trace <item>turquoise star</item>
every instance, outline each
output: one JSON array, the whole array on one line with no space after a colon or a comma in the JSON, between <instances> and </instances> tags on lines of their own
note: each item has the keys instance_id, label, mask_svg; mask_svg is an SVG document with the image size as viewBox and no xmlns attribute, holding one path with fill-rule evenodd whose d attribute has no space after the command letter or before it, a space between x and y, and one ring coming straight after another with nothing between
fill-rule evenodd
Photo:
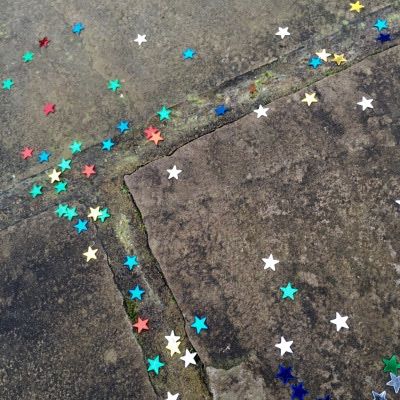
<instances>
[{"instance_id":1,"label":"turquoise star","mask_svg":"<svg viewBox=\"0 0 400 400\"><path fill-rule=\"evenodd\" d=\"M105 222L105 218L106 219L110 217L110 214L108 212L108 208L103 208L105 209L100 210L100 215L97 217L102 221L100 222Z\"/></svg>"},{"instance_id":2,"label":"turquoise star","mask_svg":"<svg viewBox=\"0 0 400 400\"><path fill-rule=\"evenodd\" d=\"M116 80L110 80L108 83L108 89L112 90L114 92L121 87L120 82L117 78Z\"/></svg>"},{"instance_id":3,"label":"turquoise star","mask_svg":"<svg viewBox=\"0 0 400 400\"><path fill-rule=\"evenodd\" d=\"M160 368L164 367L165 365L165 363L161 362L159 358L161 356L157 355L154 359L147 359L147 360L149 364L147 371L150 372L150 371L154 371L157 376L159 373Z\"/></svg>"},{"instance_id":4,"label":"turquoise star","mask_svg":"<svg viewBox=\"0 0 400 400\"><path fill-rule=\"evenodd\" d=\"M40 154L39 152L38 159L38 161L39 163L48 162L51 155L51 153L46 151L47 150L42 150Z\"/></svg>"},{"instance_id":5,"label":"turquoise star","mask_svg":"<svg viewBox=\"0 0 400 400\"><path fill-rule=\"evenodd\" d=\"M192 327L196 329L196 333L199 334L204 328L204 330L208 330L208 327L205 322L206 321L206 317L200 318L196 316L194 317L194 321L191 326Z\"/></svg>"},{"instance_id":6,"label":"turquoise star","mask_svg":"<svg viewBox=\"0 0 400 400\"><path fill-rule=\"evenodd\" d=\"M68 209L68 205L63 204L59 204L55 211L58 217L62 217L66 215Z\"/></svg>"},{"instance_id":7,"label":"turquoise star","mask_svg":"<svg viewBox=\"0 0 400 400\"><path fill-rule=\"evenodd\" d=\"M81 31L83 31L85 29L85 25L81 22L76 22L78 23L74 23L74 25L72 27L72 32L78 35L80 35Z\"/></svg>"},{"instance_id":8,"label":"turquoise star","mask_svg":"<svg viewBox=\"0 0 400 400\"><path fill-rule=\"evenodd\" d=\"M121 120L116 127L120 132L121 134L128 130L129 130L129 121L123 120Z\"/></svg>"},{"instance_id":9,"label":"turquoise star","mask_svg":"<svg viewBox=\"0 0 400 400\"><path fill-rule=\"evenodd\" d=\"M170 120L170 116L171 110L163 106L161 110L156 113L159 115L160 121L166 120L164 119Z\"/></svg>"},{"instance_id":10,"label":"turquoise star","mask_svg":"<svg viewBox=\"0 0 400 400\"><path fill-rule=\"evenodd\" d=\"M103 141L102 144L102 150L110 151L115 144L112 140L113 139L109 138L108 139Z\"/></svg>"},{"instance_id":11,"label":"turquoise star","mask_svg":"<svg viewBox=\"0 0 400 400\"><path fill-rule=\"evenodd\" d=\"M284 299L288 297L293 300L294 300L294 294L299 290L291 286L291 283L289 282L286 287L280 287L280 289L283 293L282 294L282 299Z\"/></svg>"},{"instance_id":12,"label":"turquoise star","mask_svg":"<svg viewBox=\"0 0 400 400\"><path fill-rule=\"evenodd\" d=\"M42 195L42 186L40 185L33 185L33 186L30 192L29 193L31 194L32 198L34 198L38 196L38 195Z\"/></svg>"},{"instance_id":13,"label":"turquoise star","mask_svg":"<svg viewBox=\"0 0 400 400\"><path fill-rule=\"evenodd\" d=\"M139 264L137 260L137 256L126 256L126 259L123 265L126 266L130 270L135 269L133 268L139 265Z\"/></svg>"},{"instance_id":14,"label":"turquoise star","mask_svg":"<svg viewBox=\"0 0 400 400\"><path fill-rule=\"evenodd\" d=\"M78 214L76 211L76 207L67 207L67 210L65 216L69 221L72 221L73 218L79 215Z\"/></svg>"},{"instance_id":15,"label":"turquoise star","mask_svg":"<svg viewBox=\"0 0 400 400\"><path fill-rule=\"evenodd\" d=\"M71 168L71 166L70 165L72 160L68 159L69 160L66 160L63 158L58 166L61 170L61 172L64 172L66 170L70 170Z\"/></svg>"},{"instance_id":16,"label":"turquoise star","mask_svg":"<svg viewBox=\"0 0 400 400\"><path fill-rule=\"evenodd\" d=\"M313 69L317 69L322 63L322 60L318 57L312 57L309 61L308 65L312 67Z\"/></svg>"},{"instance_id":17,"label":"turquoise star","mask_svg":"<svg viewBox=\"0 0 400 400\"><path fill-rule=\"evenodd\" d=\"M69 147L73 155L74 154L80 152L81 152L81 147L82 143L75 140L76 141L73 141Z\"/></svg>"},{"instance_id":18,"label":"turquoise star","mask_svg":"<svg viewBox=\"0 0 400 400\"><path fill-rule=\"evenodd\" d=\"M59 181L56 185L55 183L54 188L57 194L63 191L66 191L67 189L67 184L69 184L65 181Z\"/></svg>"},{"instance_id":19,"label":"turquoise star","mask_svg":"<svg viewBox=\"0 0 400 400\"><path fill-rule=\"evenodd\" d=\"M185 59L193 59L194 57L197 53L194 49L190 48L186 48L188 49L184 50L182 54L184 60Z\"/></svg>"},{"instance_id":20,"label":"turquoise star","mask_svg":"<svg viewBox=\"0 0 400 400\"><path fill-rule=\"evenodd\" d=\"M26 63L31 62L34 58L34 53L33 53L29 51L30 52L26 52L22 57L23 61Z\"/></svg>"},{"instance_id":21,"label":"turquoise star","mask_svg":"<svg viewBox=\"0 0 400 400\"><path fill-rule=\"evenodd\" d=\"M87 220L83 220L79 219L77 224L75 225L74 226L78 233L79 235L82 231L86 231L88 229L87 226L88 221Z\"/></svg>"},{"instance_id":22,"label":"turquoise star","mask_svg":"<svg viewBox=\"0 0 400 400\"><path fill-rule=\"evenodd\" d=\"M2 88L5 90L11 90L12 86L14 85L14 81L11 79L5 79L7 80L3 80L2 84Z\"/></svg>"},{"instance_id":23,"label":"turquoise star","mask_svg":"<svg viewBox=\"0 0 400 400\"><path fill-rule=\"evenodd\" d=\"M142 294L146 292L140 288L139 285L136 285L136 287L128 291L130 293L131 297L130 299L133 300L135 299L142 300Z\"/></svg>"},{"instance_id":24,"label":"turquoise star","mask_svg":"<svg viewBox=\"0 0 400 400\"><path fill-rule=\"evenodd\" d=\"M381 30L388 29L388 21L386 20L377 19L375 23L374 28L375 26L380 33Z\"/></svg>"}]
</instances>

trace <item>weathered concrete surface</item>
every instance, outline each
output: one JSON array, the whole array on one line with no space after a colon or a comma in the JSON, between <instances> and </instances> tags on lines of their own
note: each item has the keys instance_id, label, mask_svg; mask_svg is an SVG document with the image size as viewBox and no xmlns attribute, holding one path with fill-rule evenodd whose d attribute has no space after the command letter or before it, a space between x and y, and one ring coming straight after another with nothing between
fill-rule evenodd
<instances>
[{"instance_id":1,"label":"weathered concrete surface","mask_svg":"<svg viewBox=\"0 0 400 400\"><path fill-rule=\"evenodd\" d=\"M149 238L149 244L183 313L190 338L206 366L228 369L251 357L255 376L264 378L266 399L286 394L274 380L274 374L281 359L275 346L281 335L294 342L292 355L285 355L283 359L293 364L296 375L303 380L313 396L331 391L339 399L365 399L373 389L382 390L387 378L382 371L381 356L398 352L399 308L398 265L400 253L398 211L394 201L399 195L400 170L398 141L400 137L399 64L400 51L398 46L304 90L271 103L268 119L257 119L254 113L183 146L170 156L150 163L125 179L142 214ZM198 337L189 326L194 314L206 315L211 329ZM299 290L295 301L281 301L279 287L291 281ZM337 332L329 320L334 319L336 311L349 317L349 330ZM276 272L263 269L262 259L271 253L280 260ZM309 107L300 101L305 92L317 92L319 102ZM364 96L374 99L374 109L363 112L356 104ZM178 180L168 180L166 170L174 165L183 170Z\"/></svg>"}]
</instances>

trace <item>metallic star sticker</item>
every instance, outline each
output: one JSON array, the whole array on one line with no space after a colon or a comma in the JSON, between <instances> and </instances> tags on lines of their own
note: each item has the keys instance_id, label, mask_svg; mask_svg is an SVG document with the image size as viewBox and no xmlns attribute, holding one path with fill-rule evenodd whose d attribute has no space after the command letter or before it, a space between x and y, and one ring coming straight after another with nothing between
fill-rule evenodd
<instances>
[{"instance_id":1,"label":"metallic star sticker","mask_svg":"<svg viewBox=\"0 0 400 400\"><path fill-rule=\"evenodd\" d=\"M395 374L391 373L390 372L390 376L391 380L388 382L387 383L388 386L392 386L396 394L399 392L400 388L400 376L396 376Z\"/></svg>"},{"instance_id":2,"label":"metallic star sticker","mask_svg":"<svg viewBox=\"0 0 400 400\"><path fill-rule=\"evenodd\" d=\"M372 103L373 99L367 99L367 98L363 96L361 101L357 103L358 105L362 106L362 110L364 111L368 108L374 109L373 108Z\"/></svg>"},{"instance_id":3,"label":"metallic star sticker","mask_svg":"<svg viewBox=\"0 0 400 400\"><path fill-rule=\"evenodd\" d=\"M374 400L387 400L386 393L386 391L381 392L380 394L374 391L372 391L373 399Z\"/></svg>"},{"instance_id":4,"label":"metallic star sticker","mask_svg":"<svg viewBox=\"0 0 400 400\"><path fill-rule=\"evenodd\" d=\"M341 64L346 62L347 61L344 56L344 54L334 54L334 58L333 61L336 62L337 65L341 65Z\"/></svg>"},{"instance_id":5,"label":"metallic star sticker","mask_svg":"<svg viewBox=\"0 0 400 400\"><path fill-rule=\"evenodd\" d=\"M319 58L325 62L327 62L329 57L331 56L331 53L327 53L325 49L321 50L320 51L315 53Z\"/></svg>"},{"instance_id":6,"label":"metallic star sticker","mask_svg":"<svg viewBox=\"0 0 400 400\"><path fill-rule=\"evenodd\" d=\"M293 343L293 341L286 341L284 337L282 335L281 338L281 342L277 344L275 344L275 347L279 348L281 352L281 356L283 356L286 352L293 353L292 349L291 351L291 346Z\"/></svg>"},{"instance_id":7,"label":"metallic star sticker","mask_svg":"<svg viewBox=\"0 0 400 400\"><path fill-rule=\"evenodd\" d=\"M96 253L98 250L99 249L94 249L90 246L89 245L87 252L85 252L82 254L86 257L86 261L88 262L93 259L97 259Z\"/></svg>"},{"instance_id":8,"label":"metallic star sticker","mask_svg":"<svg viewBox=\"0 0 400 400\"><path fill-rule=\"evenodd\" d=\"M142 43L147 42L146 37L146 35L140 35L139 33L136 39L133 40L138 43L138 44L140 47Z\"/></svg>"},{"instance_id":9,"label":"metallic star sticker","mask_svg":"<svg viewBox=\"0 0 400 400\"><path fill-rule=\"evenodd\" d=\"M50 178L52 184L53 183L56 181L60 181L60 178L59 178L61 174L61 171L57 171L56 169L53 169L52 173L47 176Z\"/></svg>"},{"instance_id":10,"label":"metallic star sticker","mask_svg":"<svg viewBox=\"0 0 400 400\"><path fill-rule=\"evenodd\" d=\"M197 354L196 352L190 353L190 352L187 348L184 356L180 357L181 360L185 362L185 368L186 368L191 364L196 365L196 363L195 358Z\"/></svg>"},{"instance_id":11,"label":"metallic star sticker","mask_svg":"<svg viewBox=\"0 0 400 400\"><path fill-rule=\"evenodd\" d=\"M169 174L168 179L176 178L174 179L178 180L178 175L183 171L178 169L177 168L175 164L172 169L167 169L167 171Z\"/></svg>"},{"instance_id":12,"label":"metallic star sticker","mask_svg":"<svg viewBox=\"0 0 400 400\"><path fill-rule=\"evenodd\" d=\"M340 331L341 328L344 328L349 329L349 328L346 322L348 318L348 316L346 316L342 317L337 311L336 314L336 318L332 320L329 321L337 326L336 327L337 331Z\"/></svg>"},{"instance_id":13,"label":"metallic star sticker","mask_svg":"<svg viewBox=\"0 0 400 400\"><path fill-rule=\"evenodd\" d=\"M261 105L259 105L259 108L254 110L253 112L257 113L257 118L263 117L261 116L267 117L267 111L270 109L266 107L264 107Z\"/></svg>"},{"instance_id":14,"label":"metallic star sticker","mask_svg":"<svg viewBox=\"0 0 400 400\"><path fill-rule=\"evenodd\" d=\"M288 31L288 27L283 28L279 27L277 32L274 34L280 36L282 40L285 36L287 36L291 34Z\"/></svg>"},{"instance_id":15,"label":"metallic star sticker","mask_svg":"<svg viewBox=\"0 0 400 400\"><path fill-rule=\"evenodd\" d=\"M316 98L316 93L310 93L312 94L305 93L305 98L300 101L305 102L306 102L309 107L312 103L316 103L319 101Z\"/></svg>"},{"instance_id":16,"label":"metallic star sticker","mask_svg":"<svg viewBox=\"0 0 400 400\"><path fill-rule=\"evenodd\" d=\"M265 269L271 268L274 272L275 270L275 264L279 263L279 260L276 260L274 259L272 254L270 254L268 258L264 258L261 260L265 263L264 268Z\"/></svg>"}]
</instances>

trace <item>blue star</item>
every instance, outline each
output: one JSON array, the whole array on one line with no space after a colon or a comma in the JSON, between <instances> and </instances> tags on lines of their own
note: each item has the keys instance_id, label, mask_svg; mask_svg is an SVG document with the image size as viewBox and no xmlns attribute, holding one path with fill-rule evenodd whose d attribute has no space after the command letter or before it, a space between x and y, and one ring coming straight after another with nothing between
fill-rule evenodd
<instances>
[{"instance_id":1,"label":"blue star","mask_svg":"<svg viewBox=\"0 0 400 400\"><path fill-rule=\"evenodd\" d=\"M130 270L135 269L133 268L139 265L139 264L137 260L137 256L126 256L126 259L123 265L126 266Z\"/></svg>"},{"instance_id":2,"label":"blue star","mask_svg":"<svg viewBox=\"0 0 400 400\"><path fill-rule=\"evenodd\" d=\"M285 386L290 381L295 379L297 378L292 375L292 367L287 367L287 369L284 365L280 364L279 366L279 370L275 377L275 378L279 379Z\"/></svg>"},{"instance_id":3,"label":"blue star","mask_svg":"<svg viewBox=\"0 0 400 400\"><path fill-rule=\"evenodd\" d=\"M376 27L379 32L384 29L388 29L388 21L386 20L377 19L375 23L374 27Z\"/></svg>"},{"instance_id":4,"label":"blue star","mask_svg":"<svg viewBox=\"0 0 400 400\"><path fill-rule=\"evenodd\" d=\"M314 57L310 58L308 65L314 68L315 69L322 64L322 60L318 57Z\"/></svg>"},{"instance_id":5,"label":"blue star","mask_svg":"<svg viewBox=\"0 0 400 400\"><path fill-rule=\"evenodd\" d=\"M102 144L102 150L110 151L115 144L112 140L113 139L109 138L108 139L103 141Z\"/></svg>"},{"instance_id":6,"label":"blue star","mask_svg":"<svg viewBox=\"0 0 400 400\"><path fill-rule=\"evenodd\" d=\"M39 163L48 162L51 155L51 153L46 151L47 150L43 150L38 156L38 161Z\"/></svg>"},{"instance_id":7,"label":"blue star","mask_svg":"<svg viewBox=\"0 0 400 400\"><path fill-rule=\"evenodd\" d=\"M87 231L87 225L88 221L87 220L83 220L79 219L77 224L75 225L74 226L79 234L83 231Z\"/></svg>"},{"instance_id":8,"label":"blue star","mask_svg":"<svg viewBox=\"0 0 400 400\"><path fill-rule=\"evenodd\" d=\"M161 362L159 356L157 356L153 359L147 359L147 361L149 364L147 371L150 372L150 371L154 371L157 376L159 373L160 368L164 367L165 365L165 363Z\"/></svg>"},{"instance_id":9,"label":"blue star","mask_svg":"<svg viewBox=\"0 0 400 400\"><path fill-rule=\"evenodd\" d=\"M205 322L206 321L206 317L200 318L196 316L194 317L194 321L191 326L192 327L196 329L196 333L199 334L204 328L204 330L208 330L208 327Z\"/></svg>"},{"instance_id":10,"label":"blue star","mask_svg":"<svg viewBox=\"0 0 400 400\"><path fill-rule=\"evenodd\" d=\"M374 391L372 391L373 399L374 400L387 400L386 393L386 391L381 392L380 394Z\"/></svg>"},{"instance_id":11,"label":"blue star","mask_svg":"<svg viewBox=\"0 0 400 400\"><path fill-rule=\"evenodd\" d=\"M121 134L128 130L129 130L129 121L123 120L121 120L116 127L120 132Z\"/></svg>"},{"instance_id":12,"label":"blue star","mask_svg":"<svg viewBox=\"0 0 400 400\"><path fill-rule=\"evenodd\" d=\"M194 57L197 53L194 49L190 48L188 48L182 52L183 59L193 59Z\"/></svg>"},{"instance_id":13,"label":"blue star","mask_svg":"<svg viewBox=\"0 0 400 400\"><path fill-rule=\"evenodd\" d=\"M300 384L295 385L291 385L292 392L291 395L291 400L295 400L296 399L301 400L305 399L303 398L308 395L308 391L303 387L303 382L298 383Z\"/></svg>"},{"instance_id":14,"label":"blue star","mask_svg":"<svg viewBox=\"0 0 400 400\"><path fill-rule=\"evenodd\" d=\"M131 298L129 299L133 300L135 299L142 300L142 295L145 291L140 288L139 285L136 285L136 287L128 291L130 292Z\"/></svg>"},{"instance_id":15,"label":"blue star","mask_svg":"<svg viewBox=\"0 0 400 400\"><path fill-rule=\"evenodd\" d=\"M78 35L85 29L85 27L83 23L82 22L78 22L74 24L72 28L72 32Z\"/></svg>"},{"instance_id":16,"label":"blue star","mask_svg":"<svg viewBox=\"0 0 400 400\"><path fill-rule=\"evenodd\" d=\"M215 113L217 116L221 116L225 114L225 113L230 110L223 104L218 105L215 109Z\"/></svg>"},{"instance_id":17,"label":"blue star","mask_svg":"<svg viewBox=\"0 0 400 400\"><path fill-rule=\"evenodd\" d=\"M394 389L395 393L398 393L400 389L400 376L398 376L394 375L396 374L390 373L391 380L388 382L387 383L388 386L392 386Z\"/></svg>"},{"instance_id":18,"label":"blue star","mask_svg":"<svg viewBox=\"0 0 400 400\"><path fill-rule=\"evenodd\" d=\"M376 40L381 42L382 43L389 41L393 40L392 39L390 35L391 34L388 34L380 33L378 37L377 36Z\"/></svg>"}]
</instances>

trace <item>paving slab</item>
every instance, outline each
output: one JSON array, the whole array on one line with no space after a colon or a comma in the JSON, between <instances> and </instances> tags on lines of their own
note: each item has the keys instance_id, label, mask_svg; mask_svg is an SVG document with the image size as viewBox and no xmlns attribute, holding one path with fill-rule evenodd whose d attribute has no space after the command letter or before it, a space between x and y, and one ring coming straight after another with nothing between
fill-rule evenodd
<instances>
[{"instance_id":1,"label":"paving slab","mask_svg":"<svg viewBox=\"0 0 400 400\"><path fill-rule=\"evenodd\" d=\"M400 352L396 343L399 326L399 213L395 201L399 193L400 174L399 151L400 118L399 107L399 47L396 46L305 89L271 103L268 118L259 120L253 113L189 143L168 156L147 164L125 179L142 216L149 237L149 245L184 316L189 337L205 366L222 372L213 382L230 382L226 371L241 365L253 371L253 383L263 378L265 398L284 398L289 394L273 378L278 365L282 361L293 364L295 373L315 397L329 391L339 399L366 398L372 390L383 391L388 377L383 372L381 357ZM197 336L190 326L195 314L208 316L209 331ZM282 357L274 346L282 336L293 341L293 353ZM337 312L347 316L350 329L337 332L330 322ZM282 300L279 288L290 282L299 289L294 301ZM262 259L271 253L280 261L275 271L263 269ZM316 92L319 102L309 107L301 101L305 93ZM363 110L356 104L364 96L374 99L374 109ZM167 170L174 165L183 170L178 180L168 180Z\"/></svg>"}]
</instances>

